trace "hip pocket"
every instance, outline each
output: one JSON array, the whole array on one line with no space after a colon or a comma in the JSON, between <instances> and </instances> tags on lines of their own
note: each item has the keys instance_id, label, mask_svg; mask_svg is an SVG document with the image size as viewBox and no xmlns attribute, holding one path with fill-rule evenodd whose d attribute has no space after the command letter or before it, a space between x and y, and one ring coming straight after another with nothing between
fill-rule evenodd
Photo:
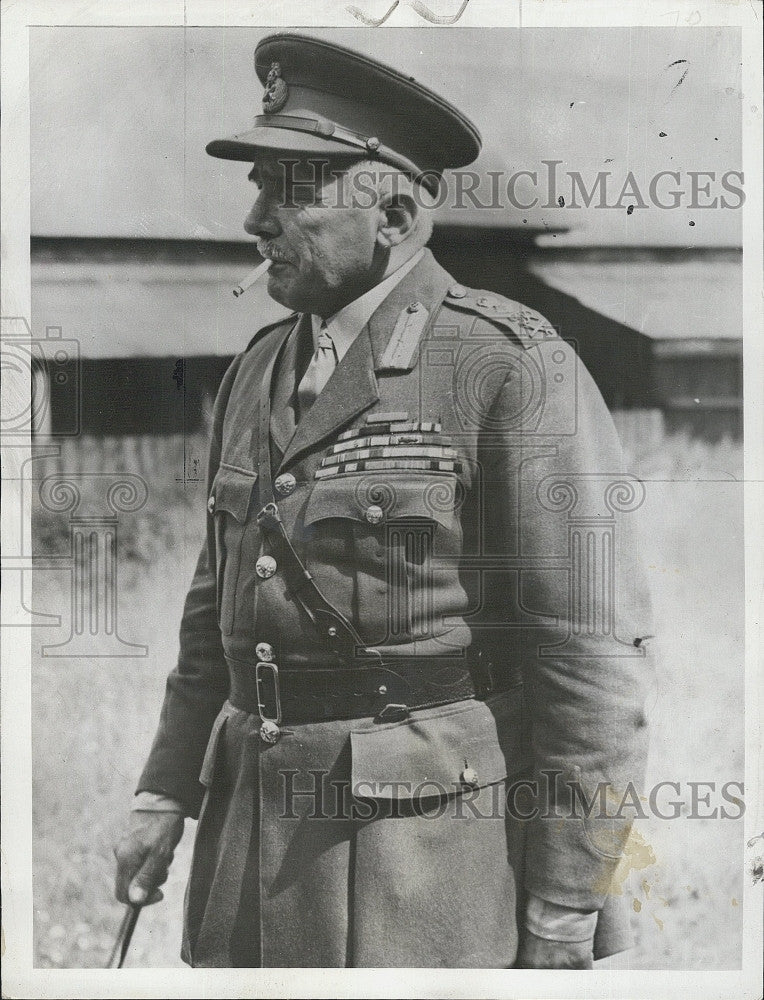
<instances>
[{"instance_id":1,"label":"hip pocket","mask_svg":"<svg viewBox=\"0 0 764 1000\"><path fill-rule=\"evenodd\" d=\"M225 726L230 713L230 708L227 702L220 711L215 720L208 741L198 781L208 789L213 780L218 756L218 750Z\"/></svg>"}]
</instances>

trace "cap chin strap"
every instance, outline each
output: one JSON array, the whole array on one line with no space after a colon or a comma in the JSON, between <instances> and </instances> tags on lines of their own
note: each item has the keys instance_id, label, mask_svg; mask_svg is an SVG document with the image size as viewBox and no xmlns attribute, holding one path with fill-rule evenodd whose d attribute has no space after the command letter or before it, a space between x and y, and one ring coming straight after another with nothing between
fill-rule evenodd
<instances>
[{"instance_id":1,"label":"cap chin strap","mask_svg":"<svg viewBox=\"0 0 764 1000\"><path fill-rule=\"evenodd\" d=\"M272 127L318 135L345 144L361 151L369 158L378 159L398 168L411 177L418 180L436 197L439 193L440 175L436 170L423 171L412 161L380 142L377 137L364 135L324 118L312 118L289 115L270 114L255 116L254 127Z\"/></svg>"}]
</instances>

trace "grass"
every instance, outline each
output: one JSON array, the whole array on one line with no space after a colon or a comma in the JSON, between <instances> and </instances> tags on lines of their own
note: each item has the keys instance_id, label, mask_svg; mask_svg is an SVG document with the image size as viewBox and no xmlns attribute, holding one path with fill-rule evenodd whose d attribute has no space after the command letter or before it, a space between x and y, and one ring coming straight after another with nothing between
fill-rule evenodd
<instances>
[{"instance_id":1,"label":"grass","mask_svg":"<svg viewBox=\"0 0 764 1000\"><path fill-rule=\"evenodd\" d=\"M711 446L679 436L663 441L661 448L648 454L631 456L631 468L646 480L647 497L643 511L643 534L654 599L659 667L658 690L651 710L652 736L648 786L664 780L680 781L685 806L679 819L671 822L653 818L636 823L639 834L651 849L656 861L644 870L631 872L630 887L636 948L613 961L616 967L705 970L739 968L741 960L743 866L743 823L728 819L691 819L691 781L728 782L744 778L744 606L742 447L727 441ZM712 797L712 806L720 804L718 790Z\"/></svg>"},{"instance_id":2,"label":"grass","mask_svg":"<svg viewBox=\"0 0 764 1000\"><path fill-rule=\"evenodd\" d=\"M132 527L128 515L120 541L119 631L124 639L149 646L146 658L87 660L40 657L40 644L66 638L56 629L33 630L33 766L35 961L39 967L103 967L123 912L113 897L113 845L128 812L135 783L153 735L167 672L175 662L177 624L203 532L203 486L176 482L169 468L150 475L151 499ZM652 709L653 737L649 781L678 780L688 800L687 781L732 781L743 775L743 631L742 448L728 441L714 447L676 436L630 458L630 467L647 481L647 498L642 512L645 555L653 585L661 666L659 688ZM729 969L740 964L743 862L741 822L686 818L638 821L638 832L655 861L626 875L623 890L633 904L634 949L608 962L614 967L666 969ZM127 964L136 967L180 967L181 908L194 824L189 821L162 902L146 911L139 922ZM68 575L53 570L35 572L34 610L62 614L66 625ZM61 550L68 530L63 523L37 512L35 551Z\"/></svg>"}]
</instances>

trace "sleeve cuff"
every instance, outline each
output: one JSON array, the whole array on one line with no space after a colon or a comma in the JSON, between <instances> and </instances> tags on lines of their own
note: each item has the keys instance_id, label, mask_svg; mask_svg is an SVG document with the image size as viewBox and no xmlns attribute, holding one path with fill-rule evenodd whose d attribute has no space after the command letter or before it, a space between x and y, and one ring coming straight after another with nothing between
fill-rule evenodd
<instances>
[{"instance_id":1,"label":"sleeve cuff","mask_svg":"<svg viewBox=\"0 0 764 1000\"><path fill-rule=\"evenodd\" d=\"M132 807L132 811L172 812L185 816L186 811L183 805L177 800L172 797L148 791L140 791L135 795Z\"/></svg>"},{"instance_id":2,"label":"sleeve cuff","mask_svg":"<svg viewBox=\"0 0 764 1000\"><path fill-rule=\"evenodd\" d=\"M564 942L584 942L592 939L597 925L598 911L587 912L553 903L529 893L524 923L528 930L538 937L548 940Z\"/></svg>"}]
</instances>

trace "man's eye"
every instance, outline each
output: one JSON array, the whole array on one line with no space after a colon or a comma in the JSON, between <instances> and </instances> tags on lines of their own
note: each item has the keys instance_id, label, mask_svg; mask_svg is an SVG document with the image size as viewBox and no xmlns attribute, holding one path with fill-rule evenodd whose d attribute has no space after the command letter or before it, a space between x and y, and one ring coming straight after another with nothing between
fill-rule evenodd
<instances>
[{"instance_id":1,"label":"man's eye","mask_svg":"<svg viewBox=\"0 0 764 1000\"><path fill-rule=\"evenodd\" d=\"M298 205L302 207L320 205L321 203L321 197L320 192L316 191L310 183L296 181L285 185L284 194L285 202L288 204Z\"/></svg>"}]
</instances>

